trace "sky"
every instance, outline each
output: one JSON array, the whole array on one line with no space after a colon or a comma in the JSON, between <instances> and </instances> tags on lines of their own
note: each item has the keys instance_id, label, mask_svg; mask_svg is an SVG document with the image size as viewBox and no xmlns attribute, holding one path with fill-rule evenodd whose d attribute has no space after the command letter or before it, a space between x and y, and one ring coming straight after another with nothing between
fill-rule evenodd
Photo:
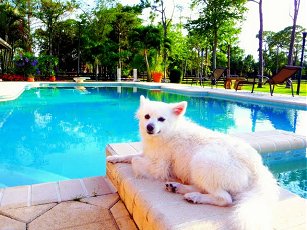
<instances>
[{"instance_id":1,"label":"sky","mask_svg":"<svg viewBox=\"0 0 307 230\"><path fill-rule=\"evenodd\" d=\"M270 31L277 32L283 29L288 26L292 26L293 4L294 0L263 0L263 15L264 31ZM239 46L244 49L246 54L251 54L257 59L258 39L255 37L259 30L259 11L258 4L254 2L247 2L246 5L248 9L245 15L246 21L242 25L242 30L239 36ZM181 15L187 17L191 17L195 16L188 8L191 0L165 0L167 7L167 12L170 16L173 9L174 3L183 7L183 10L181 11ZM307 29L307 0L301 0L298 18L297 21L297 25L300 25ZM140 0L121 0L121 3L125 5L130 5L137 4ZM174 20L179 20L180 11L175 7ZM145 20L146 16L143 17Z\"/></svg>"}]
</instances>

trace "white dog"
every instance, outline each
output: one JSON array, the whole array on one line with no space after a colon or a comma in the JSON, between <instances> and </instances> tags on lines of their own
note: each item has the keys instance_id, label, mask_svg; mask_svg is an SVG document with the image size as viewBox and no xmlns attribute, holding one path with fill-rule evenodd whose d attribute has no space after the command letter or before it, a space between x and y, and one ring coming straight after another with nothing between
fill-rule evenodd
<instances>
[{"instance_id":1,"label":"white dog","mask_svg":"<svg viewBox=\"0 0 307 230\"><path fill-rule=\"evenodd\" d=\"M194 123L184 117L188 102L173 103L169 104L150 100L141 96L139 109L137 115L143 148L143 153L139 155L115 156L108 156L107 161L112 163L123 162L132 163L132 167L136 176L176 182L166 182L166 189L171 192L183 194L185 199L193 203L210 204L220 206L235 206L235 211L230 220L229 229L255 229L259 230L272 228L270 220L273 202L277 200L277 185L272 175L267 168L263 165L261 157L256 150L242 140L209 130Z\"/></svg>"}]
</instances>

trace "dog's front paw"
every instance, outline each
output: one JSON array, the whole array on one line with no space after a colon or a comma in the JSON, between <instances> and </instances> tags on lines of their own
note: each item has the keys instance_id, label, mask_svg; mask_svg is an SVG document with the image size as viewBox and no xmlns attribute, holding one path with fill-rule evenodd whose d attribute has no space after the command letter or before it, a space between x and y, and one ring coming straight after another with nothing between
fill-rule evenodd
<instances>
[{"instance_id":1,"label":"dog's front paw","mask_svg":"<svg viewBox=\"0 0 307 230\"><path fill-rule=\"evenodd\" d=\"M202 203L201 199L202 197L200 193L198 192L189 192L191 193L186 193L184 196L184 197L188 202L195 203L195 204L198 203Z\"/></svg>"},{"instance_id":2,"label":"dog's front paw","mask_svg":"<svg viewBox=\"0 0 307 230\"><path fill-rule=\"evenodd\" d=\"M165 189L170 192L175 193L179 192L178 191L178 189L181 184L176 182L166 182L165 185Z\"/></svg>"}]
</instances>

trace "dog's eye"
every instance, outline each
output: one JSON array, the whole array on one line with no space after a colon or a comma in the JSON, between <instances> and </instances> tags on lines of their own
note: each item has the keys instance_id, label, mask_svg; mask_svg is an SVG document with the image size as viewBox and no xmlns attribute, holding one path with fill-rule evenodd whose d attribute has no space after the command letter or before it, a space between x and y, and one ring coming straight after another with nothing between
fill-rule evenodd
<instances>
[{"instance_id":1,"label":"dog's eye","mask_svg":"<svg viewBox=\"0 0 307 230\"><path fill-rule=\"evenodd\" d=\"M159 116L158 121L163 122L165 121L165 118L161 117L160 118Z\"/></svg>"},{"instance_id":2,"label":"dog's eye","mask_svg":"<svg viewBox=\"0 0 307 230\"><path fill-rule=\"evenodd\" d=\"M146 114L145 117L145 119L150 119L150 115L148 114Z\"/></svg>"}]
</instances>

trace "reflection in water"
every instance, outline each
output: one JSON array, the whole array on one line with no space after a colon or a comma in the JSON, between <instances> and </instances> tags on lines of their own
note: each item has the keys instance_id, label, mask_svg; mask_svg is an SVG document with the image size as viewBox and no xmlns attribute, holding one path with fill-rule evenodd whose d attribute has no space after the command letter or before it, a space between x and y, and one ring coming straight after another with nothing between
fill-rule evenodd
<instances>
[{"instance_id":1,"label":"reflection in water","mask_svg":"<svg viewBox=\"0 0 307 230\"><path fill-rule=\"evenodd\" d=\"M226 133L245 132L274 129L280 129L303 134L303 129L306 125L306 111L271 107L230 102L209 98L201 98L165 93L159 90L148 90L120 87L82 89L70 88L44 88L32 89L24 92L18 100L0 103L0 183L11 186L15 185L16 179L12 179L13 174L25 178L30 175L36 175L36 180L32 178L31 183L36 183L65 178L78 178L105 174L105 147L109 143L139 141L138 128L135 113L139 104L139 95L145 95L151 99L169 102L188 101L187 117L210 129ZM22 182L18 181L19 184L30 183L27 179ZM43 176L38 176L45 172Z\"/></svg>"}]
</instances>

